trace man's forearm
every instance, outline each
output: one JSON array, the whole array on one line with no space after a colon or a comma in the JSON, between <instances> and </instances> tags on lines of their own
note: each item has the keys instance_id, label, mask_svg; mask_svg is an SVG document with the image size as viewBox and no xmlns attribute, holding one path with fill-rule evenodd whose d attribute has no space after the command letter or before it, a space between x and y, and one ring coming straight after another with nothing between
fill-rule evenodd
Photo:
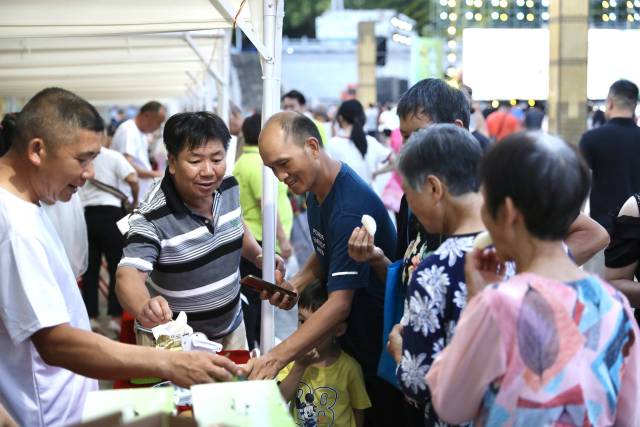
<instances>
[{"instance_id":1,"label":"man's forearm","mask_svg":"<svg viewBox=\"0 0 640 427\"><path fill-rule=\"evenodd\" d=\"M132 166L136 172L139 178L155 178L160 176L159 172L148 169L142 168L135 163L132 156L125 154L125 157L129 162Z\"/></svg>"},{"instance_id":2,"label":"man's forearm","mask_svg":"<svg viewBox=\"0 0 640 427\"><path fill-rule=\"evenodd\" d=\"M124 310L136 317L150 298L150 294L146 287L145 282L147 274L139 271L132 267L118 267L116 274L116 292L118 299Z\"/></svg>"},{"instance_id":3,"label":"man's forearm","mask_svg":"<svg viewBox=\"0 0 640 427\"><path fill-rule=\"evenodd\" d=\"M319 261L314 251L297 274L289 281L299 294L310 284L315 280L324 280L324 277Z\"/></svg>"},{"instance_id":4,"label":"man's forearm","mask_svg":"<svg viewBox=\"0 0 640 427\"><path fill-rule=\"evenodd\" d=\"M600 251L607 247L609 240L609 236L605 228L594 220L581 213L572 224L570 227L568 236L566 237L565 242L569 248L575 260L577 265L582 265Z\"/></svg>"},{"instance_id":5,"label":"man's forearm","mask_svg":"<svg viewBox=\"0 0 640 427\"><path fill-rule=\"evenodd\" d=\"M165 351L151 348L124 344L115 342L100 335L72 327L68 323L36 332L32 338L36 347L46 363L55 366L59 366L85 376L99 379L112 380L154 376L169 378L168 366Z\"/></svg>"},{"instance_id":6,"label":"man's forearm","mask_svg":"<svg viewBox=\"0 0 640 427\"><path fill-rule=\"evenodd\" d=\"M350 312L353 295L354 291L341 290L343 291L335 291L330 294L328 301L324 304L290 336L273 349L271 353L284 366L293 360L297 359L309 351L323 338L329 333L334 330L337 325L346 320Z\"/></svg>"},{"instance_id":7,"label":"man's forearm","mask_svg":"<svg viewBox=\"0 0 640 427\"><path fill-rule=\"evenodd\" d=\"M392 262L383 254L382 257L377 258L370 261L370 264L373 269L376 276L382 283L386 283L387 269L388 265Z\"/></svg>"},{"instance_id":8,"label":"man's forearm","mask_svg":"<svg viewBox=\"0 0 640 427\"><path fill-rule=\"evenodd\" d=\"M262 254L262 249L249 229L243 221L244 232L242 250L242 257L257 265L258 256Z\"/></svg>"}]
</instances>

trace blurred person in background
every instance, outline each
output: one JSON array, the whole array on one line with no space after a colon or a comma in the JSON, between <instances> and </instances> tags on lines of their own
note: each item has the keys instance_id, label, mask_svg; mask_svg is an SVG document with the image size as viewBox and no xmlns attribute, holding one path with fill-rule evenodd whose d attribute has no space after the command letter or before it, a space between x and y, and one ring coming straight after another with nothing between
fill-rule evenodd
<instances>
[{"instance_id":1,"label":"blurred person in background","mask_svg":"<svg viewBox=\"0 0 640 427\"><path fill-rule=\"evenodd\" d=\"M593 178L590 199L590 215L604 227L609 230L612 224L612 218L609 213L620 208L625 201L635 192L640 191L640 170L637 166L637 161L640 157L640 128L636 125L634 116L639 94L638 88L633 82L626 80L619 80L611 85L607 98L605 114L608 120L604 125L586 132L582 137L579 144L581 150L592 172Z\"/></svg>"},{"instance_id":2,"label":"blurred person in background","mask_svg":"<svg viewBox=\"0 0 640 427\"><path fill-rule=\"evenodd\" d=\"M164 170L153 170L149 153L150 134L160 128L166 117L166 109L163 105L156 101L150 101L142 106L135 117L124 122L117 128L113 137L112 144L113 149L123 154L131 164L137 173L139 180L139 199L143 200L152 184L154 178L159 178L163 176Z\"/></svg>"},{"instance_id":3,"label":"blurred person in background","mask_svg":"<svg viewBox=\"0 0 640 427\"><path fill-rule=\"evenodd\" d=\"M350 166L367 184L373 184L373 173L380 168L381 163L387 161L391 153L390 149L384 146L374 138L364 133L364 126L366 119L365 113L361 103L356 100L350 100L342 103L337 112L337 122L336 135L326 143L325 150L333 159L341 161Z\"/></svg>"},{"instance_id":4,"label":"blurred person in background","mask_svg":"<svg viewBox=\"0 0 640 427\"><path fill-rule=\"evenodd\" d=\"M512 113L508 102L500 102L499 108L495 111L489 114L486 119L486 125L489 136L493 141L498 142L513 133L520 131L522 127L520 121Z\"/></svg>"},{"instance_id":5,"label":"blurred person in background","mask_svg":"<svg viewBox=\"0 0 640 427\"><path fill-rule=\"evenodd\" d=\"M367 135L377 138L378 136L378 124L379 110L375 103L369 103L365 111L366 120L364 128Z\"/></svg>"},{"instance_id":6,"label":"blurred person in background","mask_svg":"<svg viewBox=\"0 0 640 427\"><path fill-rule=\"evenodd\" d=\"M94 176L78 191L84 208L84 217L86 221L88 244L88 267L82 278L82 296L94 330L98 328L97 321L99 314L98 300L100 273L103 255L106 262L109 279L107 302L107 314L110 318L108 328L113 331L120 333L120 318L122 311L115 292L117 266L121 258L125 240L116 224L127 212L123 206L123 197L129 197L121 190L127 187L132 195L131 207L137 206L139 189L136 171L122 154L109 148L111 137L105 134L100 152L94 161Z\"/></svg>"},{"instance_id":7,"label":"blurred person in background","mask_svg":"<svg viewBox=\"0 0 640 427\"><path fill-rule=\"evenodd\" d=\"M294 89L287 92L281 98L281 107L283 111L292 111L302 113L312 120L316 125L322 139L322 143L326 144L328 138L323 125L314 118L312 113L308 111L305 96L300 92Z\"/></svg>"},{"instance_id":8,"label":"blurred person in background","mask_svg":"<svg viewBox=\"0 0 640 427\"><path fill-rule=\"evenodd\" d=\"M544 108L542 104L537 103L533 106L531 106L526 110L524 122L525 128L530 131L538 131L542 129L542 124L544 120L545 116Z\"/></svg>"}]
</instances>

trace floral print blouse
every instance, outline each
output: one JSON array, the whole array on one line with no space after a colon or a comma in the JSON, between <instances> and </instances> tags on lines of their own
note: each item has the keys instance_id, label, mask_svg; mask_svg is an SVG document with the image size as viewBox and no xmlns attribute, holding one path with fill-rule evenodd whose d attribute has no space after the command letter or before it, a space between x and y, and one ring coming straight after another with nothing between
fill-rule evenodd
<instances>
[{"instance_id":1,"label":"floral print blouse","mask_svg":"<svg viewBox=\"0 0 640 427\"><path fill-rule=\"evenodd\" d=\"M472 250L473 242L477 233L449 237L433 252L427 255L414 271L407 289L404 312L401 322L403 326L403 342L402 357L397 372L399 384L406 397L420 405L426 405L425 416L427 425L446 425L440 421L429 403L429 392L425 380L425 376L435 358L452 339L458 318L467 301L467 291L464 275L464 266L465 254Z\"/></svg>"}]
</instances>

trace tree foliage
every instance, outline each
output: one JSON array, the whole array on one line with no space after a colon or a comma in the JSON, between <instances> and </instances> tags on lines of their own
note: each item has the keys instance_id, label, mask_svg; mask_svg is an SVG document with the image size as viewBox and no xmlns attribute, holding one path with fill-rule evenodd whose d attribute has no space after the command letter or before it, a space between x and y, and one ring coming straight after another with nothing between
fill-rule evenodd
<instances>
[{"instance_id":1,"label":"tree foliage","mask_svg":"<svg viewBox=\"0 0 640 427\"><path fill-rule=\"evenodd\" d=\"M331 0L285 0L284 34L289 37L296 38L304 36L315 37L315 18L320 15L330 7ZM344 0L345 9L394 9L417 21L417 30L422 33L428 33L434 18L433 0Z\"/></svg>"}]
</instances>

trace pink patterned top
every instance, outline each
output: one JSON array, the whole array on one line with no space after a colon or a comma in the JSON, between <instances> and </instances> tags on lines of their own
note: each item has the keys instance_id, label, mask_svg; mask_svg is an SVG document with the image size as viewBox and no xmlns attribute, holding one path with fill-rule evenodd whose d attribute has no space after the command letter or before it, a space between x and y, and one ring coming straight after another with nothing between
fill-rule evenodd
<instances>
[{"instance_id":1,"label":"pink patterned top","mask_svg":"<svg viewBox=\"0 0 640 427\"><path fill-rule=\"evenodd\" d=\"M506 282L488 287L471 301L462 313L452 341L434 362L426 376L436 413L449 423L461 423L472 420L479 426L640 426L640 364L639 331L626 297L606 283L593 276L574 282L562 283L529 273L522 273Z\"/></svg>"}]
</instances>

